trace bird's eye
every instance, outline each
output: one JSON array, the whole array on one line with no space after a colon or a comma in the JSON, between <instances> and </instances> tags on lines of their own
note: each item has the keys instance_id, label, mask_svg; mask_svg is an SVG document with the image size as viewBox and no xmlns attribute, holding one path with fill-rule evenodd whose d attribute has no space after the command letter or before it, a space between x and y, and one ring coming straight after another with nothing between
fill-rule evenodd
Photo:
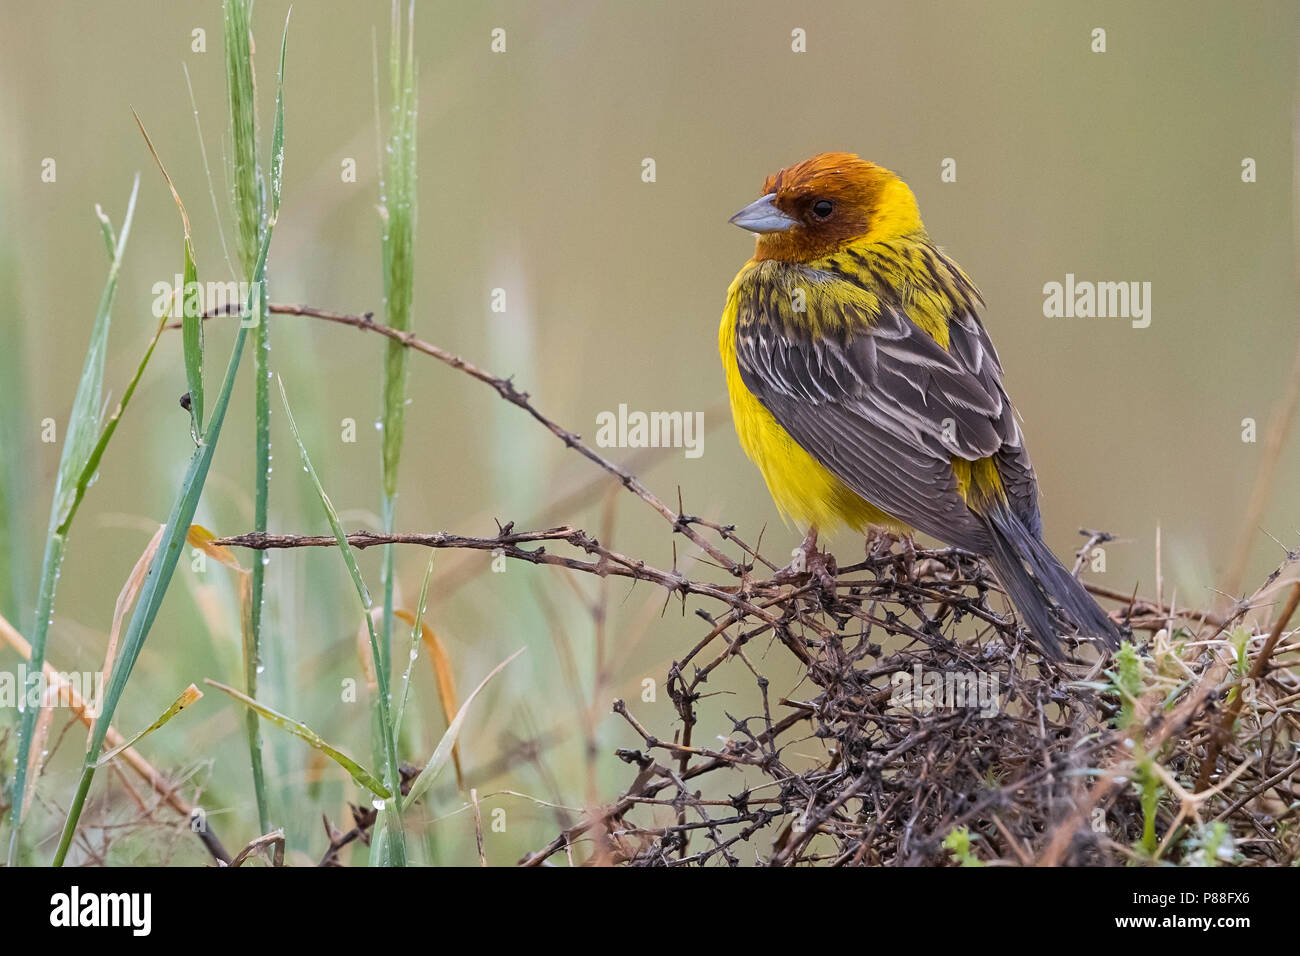
<instances>
[{"instance_id":1,"label":"bird's eye","mask_svg":"<svg viewBox=\"0 0 1300 956\"><path fill-rule=\"evenodd\" d=\"M834 205L830 200L822 199L815 202L812 207L813 214L819 219L827 219L833 211Z\"/></svg>"}]
</instances>

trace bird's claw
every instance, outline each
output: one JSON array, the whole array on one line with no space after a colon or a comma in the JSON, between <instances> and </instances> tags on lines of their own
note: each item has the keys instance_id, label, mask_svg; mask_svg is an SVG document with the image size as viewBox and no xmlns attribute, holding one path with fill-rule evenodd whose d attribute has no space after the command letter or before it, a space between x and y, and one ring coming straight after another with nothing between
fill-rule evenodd
<instances>
[{"instance_id":1,"label":"bird's claw","mask_svg":"<svg viewBox=\"0 0 1300 956\"><path fill-rule=\"evenodd\" d=\"M801 545L793 553L793 559L790 564L775 573L772 579L777 583L800 583L810 577L815 578L824 591L833 594L836 583L837 566L834 556L817 548L817 533L815 528L810 530Z\"/></svg>"}]
</instances>

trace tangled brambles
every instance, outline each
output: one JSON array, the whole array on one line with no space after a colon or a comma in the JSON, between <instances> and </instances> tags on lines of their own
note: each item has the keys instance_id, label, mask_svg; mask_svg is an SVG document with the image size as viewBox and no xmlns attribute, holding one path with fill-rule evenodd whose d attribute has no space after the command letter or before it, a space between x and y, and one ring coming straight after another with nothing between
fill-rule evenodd
<instances>
[{"instance_id":1,"label":"tangled brambles","mask_svg":"<svg viewBox=\"0 0 1300 956\"><path fill-rule=\"evenodd\" d=\"M922 551L896 546L838 571L829 583L808 572L792 585L749 581L736 592L764 614L762 620L733 607L667 675L677 719L672 727L647 727L623 700L613 706L645 743L617 753L631 768L632 782L615 801L596 809L523 862L535 866L561 850L589 863L674 866L711 864L824 865L1108 865L1138 863L1285 865L1297 860L1296 662L1297 644L1283 643L1284 628L1300 593L1295 584L1271 634L1243 624L1288 591L1280 570L1226 618L1133 600L1122 611L1136 641L1109 660L1081 659L1056 669L1042 661L1001 610L996 584L976 558L952 549ZM719 700L757 682L761 713L733 714ZM786 656L797 666L787 682L780 676ZM751 549L752 563L776 569Z\"/></svg>"}]
</instances>

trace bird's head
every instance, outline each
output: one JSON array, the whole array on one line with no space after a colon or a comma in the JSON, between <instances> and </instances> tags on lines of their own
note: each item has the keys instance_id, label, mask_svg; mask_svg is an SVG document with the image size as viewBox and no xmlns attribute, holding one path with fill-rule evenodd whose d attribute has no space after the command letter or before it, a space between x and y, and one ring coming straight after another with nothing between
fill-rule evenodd
<instances>
[{"instance_id":1,"label":"bird's head","mask_svg":"<svg viewBox=\"0 0 1300 956\"><path fill-rule=\"evenodd\" d=\"M813 261L856 240L875 241L918 233L924 229L914 196L908 186L891 171L848 153L823 153L769 176L763 186L763 196L733 216L729 222L757 234L755 258L802 262Z\"/></svg>"}]
</instances>

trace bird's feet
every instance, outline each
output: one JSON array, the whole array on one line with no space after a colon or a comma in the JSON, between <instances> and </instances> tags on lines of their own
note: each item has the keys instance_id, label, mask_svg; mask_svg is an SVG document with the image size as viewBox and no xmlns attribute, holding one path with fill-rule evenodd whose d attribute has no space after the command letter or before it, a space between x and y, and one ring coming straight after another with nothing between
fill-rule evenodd
<instances>
[{"instance_id":1,"label":"bird's feet","mask_svg":"<svg viewBox=\"0 0 1300 956\"><path fill-rule=\"evenodd\" d=\"M814 525L808 532L803 542L792 554L792 562L774 574L773 580L778 583L795 583L803 581L810 576L816 579L823 589L833 595L836 581L837 568L834 556L827 552L819 551L817 547L817 530Z\"/></svg>"},{"instance_id":2,"label":"bird's feet","mask_svg":"<svg viewBox=\"0 0 1300 956\"><path fill-rule=\"evenodd\" d=\"M897 561L900 568L909 577L913 577L917 566L915 541L912 533L892 531L884 528L873 527L867 530L865 545L866 556L870 560L892 558ZM896 554L894 550L895 545L902 545Z\"/></svg>"},{"instance_id":3,"label":"bird's feet","mask_svg":"<svg viewBox=\"0 0 1300 956\"><path fill-rule=\"evenodd\" d=\"M868 559L875 560L887 557L892 553L893 547L899 540L897 535L883 528L872 526L867 529L865 540L865 552Z\"/></svg>"},{"instance_id":4,"label":"bird's feet","mask_svg":"<svg viewBox=\"0 0 1300 956\"><path fill-rule=\"evenodd\" d=\"M893 551L894 545L902 543L902 555L909 563L914 560L916 551L914 539L912 533L901 533L878 527L870 527L867 532L865 544L867 557L875 559L887 556Z\"/></svg>"}]
</instances>

